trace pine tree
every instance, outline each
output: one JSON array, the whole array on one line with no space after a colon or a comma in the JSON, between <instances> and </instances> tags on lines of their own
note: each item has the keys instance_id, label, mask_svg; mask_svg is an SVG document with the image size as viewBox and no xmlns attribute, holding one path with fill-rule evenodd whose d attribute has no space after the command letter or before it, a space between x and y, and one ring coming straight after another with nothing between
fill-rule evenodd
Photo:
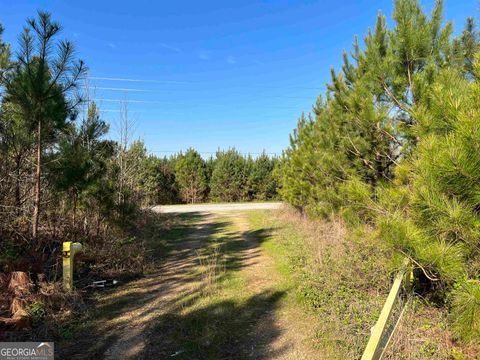
<instances>
[{"instance_id":1,"label":"pine tree","mask_svg":"<svg viewBox=\"0 0 480 360\"><path fill-rule=\"evenodd\" d=\"M4 30L2 25L0 23L0 85L2 85L4 81L4 75L5 71L7 71L11 65L10 60L10 46L2 41L2 35Z\"/></svg>"},{"instance_id":2,"label":"pine tree","mask_svg":"<svg viewBox=\"0 0 480 360\"><path fill-rule=\"evenodd\" d=\"M173 204L182 200L179 197L177 186L175 179L175 170L170 161L166 158L159 158L155 156L149 156L144 159L140 167L141 190L145 196L145 205Z\"/></svg>"},{"instance_id":3,"label":"pine tree","mask_svg":"<svg viewBox=\"0 0 480 360\"><path fill-rule=\"evenodd\" d=\"M8 101L3 101L0 111L0 154L1 152L0 165L2 168L2 181L6 189L13 188L14 196L13 202L5 199L1 202L8 203L16 208L17 215L20 215L22 205L27 198L28 188L29 163L29 159L34 148L35 142L34 136L28 128L28 122L22 115L22 113L18 106ZM10 191L1 191L7 197Z\"/></svg>"},{"instance_id":4,"label":"pine tree","mask_svg":"<svg viewBox=\"0 0 480 360\"><path fill-rule=\"evenodd\" d=\"M475 56L479 49L479 36L478 32L475 27L474 19L470 16L467 20L465 27L460 39L461 55L462 61L463 59L464 70L467 76L471 78L475 76L474 69L474 62Z\"/></svg>"},{"instance_id":5,"label":"pine tree","mask_svg":"<svg viewBox=\"0 0 480 360\"><path fill-rule=\"evenodd\" d=\"M52 22L50 14L43 12L38 12L38 20L32 19L27 21L28 25L20 38L20 50L13 69L4 76L7 92L6 98L20 109L23 117L31 122L28 129L36 134L36 168L34 190L35 197L32 218L32 236L35 240L38 235L39 220L41 211L42 173L43 168L42 159L46 146L52 143L57 134L66 124L66 120L80 100L77 96L68 97L77 86L86 69L82 61L74 62L74 45L69 42L55 42L55 37L61 29L58 23Z\"/></svg>"},{"instance_id":6,"label":"pine tree","mask_svg":"<svg viewBox=\"0 0 480 360\"><path fill-rule=\"evenodd\" d=\"M344 52L342 69L337 73L332 69L325 100L318 98L311 115L302 115L277 170L281 197L294 206L313 215L330 215L333 211L378 226L381 239L389 244L398 258L408 257L420 276L434 284L433 289L442 289L436 296L443 296L451 291L453 311L457 319L453 325L457 335L468 340L479 339L479 284L478 280L480 224L478 194L480 160L477 103L479 91L477 81L479 73L473 60L478 48L478 37L473 21L468 19L466 29L459 38L452 38L452 23L443 23L443 1L436 1L430 16L424 14L417 0L396 0L394 14L395 26L388 30L385 18L379 14L375 28L368 31L362 48L356 37L351 56Z\"/></svg>"},{"instance_id":7,"label":"pine tree","mask_svg":"<svg viewBox=\"0 0 480 360\"><path fill-rule=\"evenodd\" d=\"M73 124L61 136L59 140L59 150L56 156L58 158L51 162L52 171L50 172L54 178L53 182L57 190L66 192L67 196L71 203L72 209L72 223L75 228L77 209L79 204L84 205L88 200L88 196L90 189L100 187L99 183L105 175L106 165L106 160L113 155L112 151L108 151L110 142L102 139L107 133L109 128L107 124L100 118L99 111L95 103L91 102L88 107L86 115L78 127Z\"/></svg>"},{"instance_id":8,"label":"pine tree","mask_svg":"<svg viewBox=\"0 0 480 360\"><path fill-rule=\"evenodd\" d=\"M203 160L198 152L191 148L186 151L185 155L181 154L176 161L175 168L175 174L180 193L183 200L188 203L196 203L204 200L207 187L207 178L204 159Z\"/></svg>"},{"instance_id":9,"label":"pine tree","mask_svg":"<svg viewBox=\"0 0 480 360\"><path fill-rule=\"evenodd\" d=\"M249 191L248 199L265 200L273 199L276 194L276 180L273 175L273 171L275 166L275 159L271 158L264 152L254 160L251 170L248 175L246 187Z\"/></svg>"},{"instance_id":10,"label":"pine tree","mask_svg":"<svg viewBox=\"0 0 480 360\"><path fill-rule=\"evenodd\" d=\"M243 199L247 176L247 162L236 149L229 149L231 150L217 152L214 169L212 175L210 186L211 188L211 198L216 201L225 201L230 202L235 201L239 201Z\"/></svg>"},{"instance_id":11,"label":"pine tree","mask_svg":"<svg viewBox=\"0 0 480 360\"><path fill-rule=\"evenodd\" d=\"M480 246L480 217L478 213L480 206L479 192L480 176L478 170L480 166L480 131L479 127L480 115L476 104L480 90L480 85L476 82L471 82L466 75L457 69L444 69L437 76L428 96L428 101L418 113L417 130L419 138L416 156L405 161L408 168L410 180L405 182L406 192L409 200L401 206L395 202L387 215L379 219L382 237L403 255L409 257L417 265L428 279L439 282L450 288L454 285L454 311L456 315L455 328L458 335L470 340L472 334L480 334L480 323L466 313L480 313L480 282L476 279L480 265L480 259L478 250ZM480 67L474 68L474 72L480 71ZM393 201L391 197L383 203Z\"/></svg>"}]
</instances>

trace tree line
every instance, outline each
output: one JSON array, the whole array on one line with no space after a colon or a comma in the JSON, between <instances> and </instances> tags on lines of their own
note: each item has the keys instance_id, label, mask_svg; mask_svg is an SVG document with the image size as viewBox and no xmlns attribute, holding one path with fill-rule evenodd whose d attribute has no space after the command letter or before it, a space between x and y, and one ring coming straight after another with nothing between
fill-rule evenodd
<instances>
[{"instance_id":1,"label":"tree line","mask_svg":"<svg viewBox=\"0 0 480 360\"><path fill-rule=\"evenodd\" d=\"M28 19L18 41L17 52L12 52L10 45L2 41L3 28L0 27L0 271L22 270L55 276L59 274L46 271L58 265L61 242L67 240L82 240L89 250L100 257L101 251L117 241L118 256L128 262L136 258L139 248L131 249L130 257L116 239L128 236L144 207L149 205L214 201L244 201L273 199L276 195L276 185L272 175L277 159L268 156L264 153L257 157L244 156L234 149L217 152L216 156L205 160L193 149L169 157L161 158L148 154L143 141L134 139L132 120L128 110L128 103L123 103L113 133L97 105L90 97L91 90L87 87L87 65L77 58L73 42L58 40L62 28L48 13L40 11L35 18Z\"/></svg>"},{"instance_id":2,"label":"tree line","mask_svg":"<svg viewBox=\"0 0 480 360\"><path fill-rule=\"evenodd\" d=\"M144 205L187 203L196 203L209 201L222 202L265 200L275 199L277 195L274 171L278 158L268 156L265 152L255 158L250 155L243 155L234 149L222 150L217 151L216 155L205 160L196 150L191 148L186 151L168 157L160 158L154 155L147 156L145 150L140 162L139 182L139 191L144 195Z\"/></svg>"},{"instance_id":3,"label":"tree line","mask_svg":"<svg viewBox=\"0 0 480 360\"><path fill-rule=\"evenodd\" d=\"M443 1L437 0L430 15L426 14L417 0L395 0L393 16L394 23L388 28L386 17L379 13L375 26L363 38L363 45L355 36L352 51L343 53L343 63L338 71L332 70L325 96L319 97L310 114L302 115L290 139L290 146L284 151L279 169L279 192L286 201L311 216L327 217L333 214L341 214L352 224L365 224L375 229L388 248L392 250L394 263L399 267L404 258L408 258L420 284L443 305L451 309L453 326L456 336L467 341L480 341L480 283L479 279L480 259L480 116L478 105L480 90L479 34L472 18L467 18L465 29L457 36L453 36L453 23L443 21Z\"/></svg>"}]
</instances>

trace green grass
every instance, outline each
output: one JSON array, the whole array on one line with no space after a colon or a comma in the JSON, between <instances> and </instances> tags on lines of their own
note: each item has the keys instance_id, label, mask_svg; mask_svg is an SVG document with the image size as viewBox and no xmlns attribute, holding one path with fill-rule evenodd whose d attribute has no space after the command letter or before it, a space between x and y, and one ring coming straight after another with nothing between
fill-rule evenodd
<instances>
[{"instance_id":1,"label":"green grass","mask_svg":"<svg viewBox=\"0 0 480 360\"><path fill-rule=\"evenodd\" d=\"M388 282L388 274L385 269L385 265L372 251L374 244L346 242L340 247L326 244L319 259L314 255L314 249L308 239L312 234L302 219L291 214L278 218L265 211L259 211L250 213L250 221L252 228L271 227L276 229L270 240L265 243L265 248L275 261L278 269L289 281L292 288L296 304L290 306L302 305L305 310L315 315L319 320L314 323L315 333L312 343L326 355L333 358L357 358L366 344L371 327L377 316L384 300ZM374 262L376 266L365 266L364 262Z\"/></svg>"},{"instance_id":2,"label":"green grass","mask_svg":"<svg viewBox=\"0 0 480 360\"><path fill-rule=\"evenodd\" d=\"M308 332L305 346L316 350L317 357L354 359L360 357L389 290L391 276L387 264L388 255L371 231L364 228L347 228L340 222L311 222L292 212L256 210L234 215L218 216L211 220L195 254L193 266L188 270L188 276L198 284L187 290L174 295L163 308L156 309L145 330L145 347L139 357L146 358L169 358L174 354L176 359L262 358L269 346L282 332L267 314L286 314L289 328L299 332ZM124 329L124 323L117 324L111 321L132 307L141 306L142 296L138 295L138 280L97 295L96 306L88 315L71 322L59 331L66 340L59 342L62 356L67 357L80 351L94 357L100 357L111 344L119 339ZM444 312L417 300L410 306L387 354L387 359L396 359L401 354L413 359L466 359L468 352L449 343L448 322ZM203 214L162 215L158 223L149 224L142 235L151 251L156 269L179 250L190 246L186 243L205 219ZM257 254L260 247L269 257L272 267L256 268L253 275L245 266L248 257ZM260 275L269 280L268 286L260 288L252 282L252 276L260 276L255 271L265 271Z\"/></svg>"},{"instance_id":3,"label":"green grass","mask_svg":"<svg viewBox=\"0 0 480 360\"><path fill-rule=\"evenodd\" d=\"M207 240L198 255L199 263L194 270L197 276L204 277L204 286L188 298L183 298L178 308L159 317L150 336L145 356L155 353L158 357L168 356L178 351L177 359L203 358L202 359L234 358L238 359L247 358L252 344L259 341L252 338L252 329L256 327L266 313L275 309L283 295L281 290L274 288L267 291L257 292L248 288L248 279L242 270L244 253L254 244L245 240L243 231L237 228L228 217L216 217L215 224L221 224ZM260 231L255 241L260 241L263 235ZM173 237L169 241L177 241ZM273 328L266 331L274 332Z\"/></svg>"},{"instance_id":4,"label":"green grass","mask_svg":"<svg viewBox=\"0 0 480 360\"><path fill-rule=\"evenodd\" d=\"M365 228L350 228L343 226L344 235L341 246L329 239L340 230L328 222L316 222L307 220L291 211L286 213L263 211L249 212L249 219L252 229L265 228L275 229L263 245L268 253L274 260L278 271L287 279L292 290L288 298L295 300L287 302L286 306L293 309L300 304L317 319L310 325L316 330L311 343L319 349L325 358L351 359L360 358L370 334L370 328L375 324L390 287L392 274L389 270L389 261L390 255L371 231ZM408 305L401 322L384 359L476 359L476 351L454 343L449 328L449 321L445 310L416 297Z\"/></svg>"},{"instance_id":5,"label":"green grass","mask_svg":"<svg viewBox=\"0 0 480 360\"><path fill-rule=\"evenodd\" d=\"M260 290L249 287L249 278L245 272L244 260L249 251L256 250L268 235L268 230L260 229L254 233L242 228L227 216L216 216L202 232L201 245L193 255L194 263L185 276L193 281L193 286L185 291L174 293L163 308L156 310L146 326L145 348L139 356L146 358L167 358L176 353L175 359L189 359L196 358L207 359L230 358L242 359L251 357L252 346L259 351L281 332L269 323L262 331L266 337L261 339L255 337L253 331L264 323L265 316L276 310L285 294L283 285ZM139 280L105 292L97 293L96 306L89 315L64 327L61 331L64 338L59 344L63 358L82 351L92 357L101 357L102 353L121 337L125 322L115 323L115 319L133 307L141 308L142 296L137 293ZM153 257L157 257L154 268L168 263L168 259L180 250L187 250L199 224L205 221L204 215L195 213L178 216L168 215L157 219L160 223L148 225L141 236L146 240Z\"/></svg>"}]
</instances>

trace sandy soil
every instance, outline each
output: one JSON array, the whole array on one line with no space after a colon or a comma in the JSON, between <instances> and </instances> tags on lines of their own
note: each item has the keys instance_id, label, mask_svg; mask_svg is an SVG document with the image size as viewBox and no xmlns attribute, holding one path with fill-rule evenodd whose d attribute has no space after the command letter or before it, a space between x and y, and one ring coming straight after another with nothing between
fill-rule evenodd
<instances>
[{"instance_id":1,"label":"sandy soil","mask_svg":"<svg viewBox=\"0 0 480 360\"><path fill-rule=\"evenodd\" d=\"M211 235L213 231L210 224L210 216L196 225L196 231L183 241L181 246L170 254L168 259L157 273L135 282L128 287L130 291L138 294L136 299L131 303L144 305L137 306L112 320L124 324L123 329L115 342L105 352L104 359L108 360L129 359L135 359L144 349L148 333L147 328L155 318L161 314L168 313L175 306L175 300L196 290L202 285L199 276L192 276L192 270L197 264L197 249L201 248L203 241Z\"/></svg>"}]
</instances>

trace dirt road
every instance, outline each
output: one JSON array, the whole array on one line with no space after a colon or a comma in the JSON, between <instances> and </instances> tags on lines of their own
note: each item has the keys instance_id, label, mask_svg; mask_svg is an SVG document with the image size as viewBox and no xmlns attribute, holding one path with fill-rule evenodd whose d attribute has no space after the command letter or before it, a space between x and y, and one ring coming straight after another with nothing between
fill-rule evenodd
<instances>
[{"instance_id":1,"label":"dirt road","mask_svg":"<svg viewBox=\"0 0 480 360\"><path fill-rule=\"evenodd\" d=\"M203 204L181 205L169 205L157 206L152 209L157 212L166 213L180 213L203 212L209 212L213 213L233 211L263 210L267 210L278 209L282 206L282 202L270 202L266 203L235 203L213 204Z\"/></svg>"},{"instance_id":2,"label":"dirt road","mask_svg":"<svg viewBox=\"0 0 480 360\"><path fill-rule=\"evenodd\" d=\"M100 315L90 327L89 337L76 341L76 347L62 355L72 359L283 359L309 359L318 358L308 344L311 328L309 319L287 299L290 290L286 281L276 269L275 263L261 245L269 239L272 229L249 230L249 218L252 212L231 211L232 207L218 204L200 207L202 211L191 211L191 206L175 206L175 212L184 214L168 215L177 222L163 238L167 243L167 254L156 272L105 294L99 302ZM269 203L269 208L280 205Z\"/></svg>"}]
</instances>

